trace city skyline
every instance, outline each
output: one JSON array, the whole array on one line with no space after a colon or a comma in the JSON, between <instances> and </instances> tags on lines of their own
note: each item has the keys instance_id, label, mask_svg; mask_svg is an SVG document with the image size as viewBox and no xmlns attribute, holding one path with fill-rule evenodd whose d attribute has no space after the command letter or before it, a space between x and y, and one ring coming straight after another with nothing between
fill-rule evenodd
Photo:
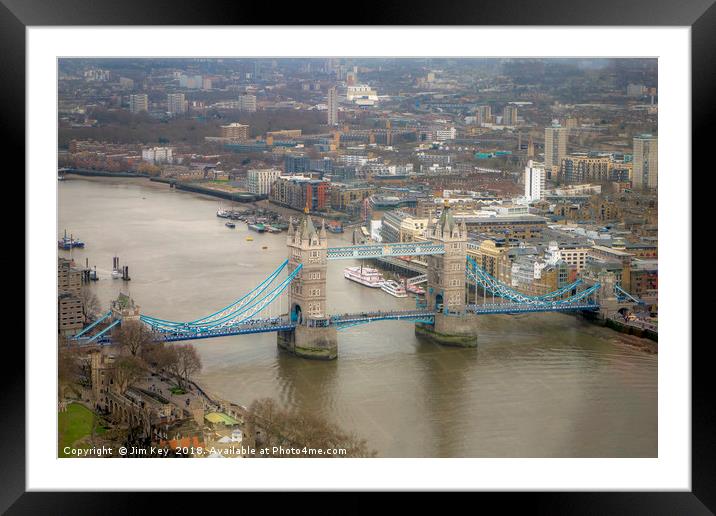
<instances>
[{"instance_id":1,"label":"city skyline","mask_svg":"<svg viewBox=\"0 0 716 516\"><path fill-rule=\"evenodd\" d=\"M338 438L349 456L608 456L655 456L658 311L658 83L656 59L350 58L271 59L59 59L58 172L60 195L58 324L61 355L76 347L87 352L89 379L69 366L59 372L68 393L87 382L89 407L115 439L175 450L209 445L219 457L252 457L252 450L308 443L318 448ZM561 427L533 442L522 428L551 429L551 406L558 406L556 418L578 426L600 416L601 436L613 425L637 425L639 430L598 444ZM645 377L643 386L633 387L596 365L613 351ZM395 377L390 415L373 385L389 386L382 368L389 365ZM609 385L604 409L591 396L592 382ZM500 380L516 367L524 371L512 386ZM348 369L309 366L310 360L347 364ZM558 435L576 442L571 448L559 448ZM509 428L504 441L493 437L502 424ZM280 414L276 429L264 423L271 414ZM498 383L486 388L475 380L481 375ZM450 424L465 429L459 438L451 435ZM585 372L579 364L583 354L592 357ZM101 214L94 198L107 198ZM231 378L239 370L246 384Z\"/></svg>"}]
</instances>

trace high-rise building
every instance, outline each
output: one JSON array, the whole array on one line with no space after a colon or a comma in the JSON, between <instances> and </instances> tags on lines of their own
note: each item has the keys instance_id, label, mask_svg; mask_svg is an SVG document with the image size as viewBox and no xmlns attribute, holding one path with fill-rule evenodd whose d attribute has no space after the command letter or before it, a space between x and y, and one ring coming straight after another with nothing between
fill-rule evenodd
<instances>
[{"instance_id":1,"label":"high-rise building","mask_svg":"<svg viewBox=\"0 0 716 516\"><path fill-rule=\"evenodd\" d=\"M560 165L560 170L559 175L562 180L568 183L595 182L604 182L612 179L611 173L612 165L611 157L602 155L575 154L562 158Z\"/></svg>"},{"instance_id":2,"label":"high-rise building","mask_svg":"<svg viewBox=\"0 0 716 516\"><path fill-rule=\"evenodd\" d=\"M281 171L277 169L254 169L252 170L248 170L247 175L248 191L255 194L262 195L267 195L270 193L273 182L279 178L281 174Z\"/></svg>"},{"instance_id":3,"label":"high-rise building","mask_svg":"<svg viewBox=\"0 0 716 516\"><path fill-rule=\"evenodd\" d=\"M173 147L153 147L153 148L142 149L142 157L143 161L149 162L154 164L161 163L173 163Z\"/></svg>"},{"instance_id":4,"label":"high-rise building","mask_svg":"<svg viewBox=\"0 0 716 516\"><path fill-rule=\"evenodd\" d=\"M167 95L167 112L172 116L174 116L186 113L187 109L187 102L183 93L171 93Z\"/></svg>"},{"instance_id":5,"label":"high-rise building","mask_svg":"<svg viewBox=\"0 0 716 516\"><path fill-rule=\"evenodd\" d=\"M642 84L637 84L629 83L627 86L627 96L632 97L639 97L645 95L647 91L647 87Z\"/></svg>"},{"instance_id":6,"label":"high-rise building","mask_svg":"<svg viewBox=\"0 0 716 516\"><path fill-rule=\"evenodd\" d=\"M129 98L129 108L131 113L135 114L140 112L149 110L148 95L146 94L132 94Z\"/></svg>"},{"instance_id":7,"label":"high-rise building","mask_svg":"<svg viewBox=\"0 0 716 516\"><path fill-rule=\"evenodd\" d=\"M476 121L477 125L480 125L492 123L492 114L490 105L482 105L477 107L476 114Z\"/></svg>"},{"instance_id":8,"label":"high-rise building","mask_svg":"<svg viewBox=\"0 0 716 516\"><path fill-rule=\"evenodd\" d=\"M190 76L185 74L181 74L179 78L179 86L183 88L192 89L201 89L203 86L203 76L199 75Z\"/></svg>"},{"instance_id":9,"label":"high-rise building","mask_svg":"<svg viewBox=\"0 0 716 516\"><path fill-rule=\"evenodd\" d=\"M657 188L658 164L658 138L649 134L643 134L633 138L633 153L632 186L635 188L644 188L653 189Z\"/></svg>"},{"instance_id":10,"label":"high-rise building","mask_svg":"<svg viewBox=\"0 0 716 516\"><path fill-rule=\"evenodd\" d=\"M81 284L81 271L75 268L73 261L62 258L58 258L58 332L63 335L72 335L78 332L83 326L84 321L82 300L80 296Z\"/></svg>"},{"instance_id":11,"label":"high-rise building","mask_svg":"<svg viewBox=\"0 0 716 516\"><path fill-rule=\"evenodd\" d=\"M456 138L457 134L455 127L451 127L446 129L439 129L435 130L435 139L438 141L454 140Z\"/></svg>"},{"instance_id":12,"label":"high-rise building","mask_svg":"<svg viewBox=\"0 0 716 516\"><path fill-rule=\"evenodd\" d=\"M504 109L503 112L502 125L509 126L513 126L517 125L517 106L508 104Z\"/></svg>"},{"instance_id":13,"label":"high-rise building","mask_svg":"<svg viewBox=\"0 0 716 516\"><path fill-rule=\"evenodd\" d=\"M221 138L228 138L240 140L247 140L249 137L249 125L246 125L238 123L233 123L221 126Z\"/></svg>"},{"instance_id":14,"label":"high-rise building","mask_svg":"<svg viewBox=\"0 0 716 516\"><path fill-rule=\"evenodd\" d=\"M535 163L533 160L529 160L525 169L525 174L524 178L525 186L525 196L529 201L536 201L541 199L544 197L545 189L546 173L543 165Z\"/></svg>"},{"instance_id":15,"label":"high-rise building","mask_svg":"<svg viewBox=\"0 0 716 516\"><path fill-rule=\"evenodd\" d=\"M239 103L239 110L246 112L256 112L257 108L256 95L239 95L238 99Z\"/></svg>"},{"instance_id":16,"label":"high-rise building","mask_svg":"<svg viewBox=\"0 0 716 516\"><path fill-rule=\"evenodd\" d=\"M545 154L545 163L544 161L545 170L549 178L557 175L561 165L561 160L567 155L567 145L569 130L555 122L549 127L545 127L545 140L544 144Z\"/></svg>"},{"instance_id":17,"label":"high-rise building","mask_svg":"<svg viewBox=\"0 0 716 516\"><path fill-rule=\"evenodd\" d=\"M335 86L328 89L327 110L327 122L329 126L333 126L338 125L338 99L336 87Z\"/></svg>"}]
</instances>

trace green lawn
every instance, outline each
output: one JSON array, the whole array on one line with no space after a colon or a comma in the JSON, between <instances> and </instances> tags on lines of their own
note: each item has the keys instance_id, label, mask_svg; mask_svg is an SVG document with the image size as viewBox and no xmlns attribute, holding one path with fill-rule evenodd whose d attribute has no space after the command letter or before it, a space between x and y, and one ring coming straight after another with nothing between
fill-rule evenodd
<instances>
[{"instance_id":1,"label":"green lawn","mask_svg":"<svg viewBox=\"0 0 716 516\"><path fill-rule=\"evenodd\" d=\"M59 457L67 457L63 450L66 446L70 446L78 440L86 436L91 434L95 417L94 413L82 405L76 403L68 404L66 412L58 412Z\"/></svg>"}]
</instances>

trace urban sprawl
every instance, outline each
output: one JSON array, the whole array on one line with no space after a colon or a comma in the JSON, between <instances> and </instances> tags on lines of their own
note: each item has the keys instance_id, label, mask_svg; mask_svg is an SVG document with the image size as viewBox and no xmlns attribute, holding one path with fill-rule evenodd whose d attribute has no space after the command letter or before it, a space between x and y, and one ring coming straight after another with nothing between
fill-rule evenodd
<instances>
[{"instance_id":1,"label":"urban sprawl","mask_svg":"<svg viewBox=\"0 0 716 516\"><path fill-rule=\"evenodd\" d=\"M611 283L632 303L602 317L614 330L657 338L658 328L658 227L657 223L658 127L657 62L647 59L233 59L61 60L59 68L59 109L58 176L74 175L138 178L216 197L232 208L221 213L254 223L265 214L275 229L308 234L352 232L354 244L430 243L448 227L466 238L466 256L501 283L526 296L542 297L583 279ZM60 375L68 389L60 394L61 430L85 416L94 422L84 441L60 438L60 456L81 456L76 446L152 445L185 456L260 456L256 450L278 446L302 448L302 435L285 433L285 428L295 428L298 415L286 412L280 424L268 424L265 418L277 410L268 401L248 408L210 396L191 378L202 366L192 345L155 346L140 325L117 328L116 346L73 349L71 340L104 312L83 288L91 272L62 257L58 263L58 322L61 339ZM375 267L424 274L432 256L406 256L374 260ZM130 317L135 308L133 299L121 295L111 309ZM363 443L349 441L349 457L368 454Z\"/></svg>"}]
</instances>

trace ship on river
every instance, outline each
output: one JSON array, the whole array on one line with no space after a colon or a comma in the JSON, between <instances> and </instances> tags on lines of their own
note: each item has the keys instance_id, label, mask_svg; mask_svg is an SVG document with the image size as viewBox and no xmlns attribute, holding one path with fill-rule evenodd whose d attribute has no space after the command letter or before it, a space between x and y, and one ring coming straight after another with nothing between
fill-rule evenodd
<instances>
[{"instance_id":1,"label":"ship on river","mask_svg":"<svg viewBox=\"0 0 716 516\"><path fill-rule=\"evenodd\" d=\"M374 288L380 287L384 281L384 279L380 272L376 269L367 267L357 266L353 266L344 268L344 276L345 278L363 285Z\"/></svg>"},{"instance_id":2,"label":"ship on river","mask_svg":"<svg viewBox=\"0 0 716 516\"><path fill-rule=\"evenodd\" d=\"M67 232L65 229L64 235L62 239L58 240L58 248L65 250L69 250L73 248L84 248L85 243L78 239L73 238L72 235L67 236Z\"/></svg>"}]
</instances>

